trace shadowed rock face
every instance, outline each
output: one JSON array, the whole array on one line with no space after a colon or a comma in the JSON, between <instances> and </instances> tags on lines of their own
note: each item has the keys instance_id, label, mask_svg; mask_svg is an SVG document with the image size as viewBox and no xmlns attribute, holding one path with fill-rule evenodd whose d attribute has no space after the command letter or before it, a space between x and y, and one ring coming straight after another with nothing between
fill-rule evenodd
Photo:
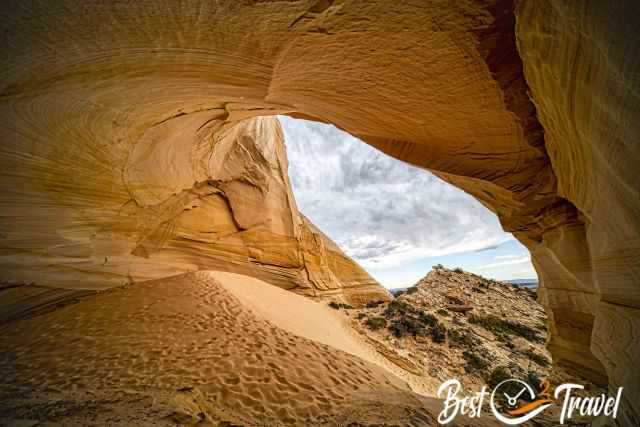
<instances>
[{"instance_id":1,"label":"shadowed rock face","mask_svg":"<svg viewBox=\"0 0 640 427\"><path fill-rule=\"evenodd\" d=\"M640 203L638 129L638 38L633 19L638 11L633 2L617 2L616 7L522 1L514 8L510 1L405 3L310 0L284 3L258 0L213 2L167 1L96 5L80 1L3 3L0 103L2 218L0 224L3 279L69 287L108 285L163 276L201 267L246 271L288 288L323 290L345 288L380 294L374 283L297 214L288 186L276 120L257 116L284 114L332 123L394 157L429 170L471 194L497 213L503 225L530 249L541 280L541 294L552 320L550 348L557 360L573 365L585 374L628 387L627 402L638 402L638 372L632 357L639 352ZM629 420L639 415L626 404Z\"/></svg>"},{"instance_id":2,"label":"shadowed rock face","mask_svg":"<svg viewBox=\"0 0 640 427\"><path fill-rule=\"evenodd\" d=\"M545 143L557 181L557 194L573 203L579 213L582 224L560 227L546 233L541 245L531 245L534 262L543 284L542 302L546 305L554 326L549 347L557 359L590 366L591 352L603 364L612 387L625 386L626 410L619 421L621 425L638 425L640 421L640 372L636 361L640 350L640 177L637 170L640 163L640 87L638 53L640 49L640 35L637 24L631 17L640 14L640 4L636 2L594 3L579 5L574 2L525 1L520 3L516 11L518 18L517 41L539 118L545 129Z\"/></svg>"}]
</instances>

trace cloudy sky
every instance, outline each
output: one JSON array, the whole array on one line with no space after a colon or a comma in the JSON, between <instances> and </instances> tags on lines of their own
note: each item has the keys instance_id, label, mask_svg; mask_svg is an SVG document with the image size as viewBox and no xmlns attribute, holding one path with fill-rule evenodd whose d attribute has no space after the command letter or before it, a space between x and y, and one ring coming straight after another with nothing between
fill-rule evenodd
<instances>
[{"instance_id":1,"label":"cloudy sky","mask_svg":"<svg viewBox=\"0 0 640 427\"><path fill-rule=\"evenodd\" d=\"M388 288L411 285L426 274L432 266L439 263L452 268L457 267L499 280L536 278L528 251L508 233L503 232L496 216L470 196L427 172L408 165L381 153L350 135L332 126L280 116L284 130L289 160L289 174L299 209L305 215L381 283Z\"/></svg>"}]
</instances>

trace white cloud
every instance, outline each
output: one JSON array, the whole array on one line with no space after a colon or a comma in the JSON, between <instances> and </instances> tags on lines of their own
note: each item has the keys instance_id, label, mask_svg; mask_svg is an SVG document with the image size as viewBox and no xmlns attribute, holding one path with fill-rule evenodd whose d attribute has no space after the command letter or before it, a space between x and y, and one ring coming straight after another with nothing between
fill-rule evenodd
<instances>
[{"instance_id":1,"label":"white cloud","mask_svg":"<svg viewBox=\"0 0 640 427\"><path fill-rule=\"evenodd\" d=\"M504 255L499 255L493 258L497 260L502 259L508 259L519 258L523 256L522 254L508 254Z\"/></svg>"},{"instance_id":2,"label":"white cloud","mask_svg":"<svg viewBox=\"0 0 640 427\"><path fill-rule=\"evenodd\" d=\"M487 269L493 269L493 268L506 266L518 264L530 263L530 255L521 255L521 256L514 258L506 260L479 266L477 268L482 270ZM495 257L498 258L500 257Z\"/></svg>"},{"instance_id":3,"label":"white cloud","mask_svg":"<svg viewBox=\"0 0 640 427\"><path fill-rule=\"evenodd\" d=\"M366 268L385 268L402 266L423 258L492 248L514 238L503 231L496 216L472 197L424 170L418 169L383 154L348 134L328 125L281 117L286 141L290 167L289 174L299 209L346 252Z\"/></svg>"}]
</instances>

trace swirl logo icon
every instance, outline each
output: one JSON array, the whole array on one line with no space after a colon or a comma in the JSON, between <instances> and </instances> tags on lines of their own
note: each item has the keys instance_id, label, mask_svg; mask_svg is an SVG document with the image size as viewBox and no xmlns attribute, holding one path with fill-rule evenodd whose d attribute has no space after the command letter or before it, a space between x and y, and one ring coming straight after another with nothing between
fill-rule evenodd
<instances>
[{"instance_id":1,"label":"swirl logo icon","mask_svg":"<svg viewBox=\"0 0 640 427\"><path fill-rule=\"evenodd\" d=\"M497 420L509 425L517 425L526 422L539 414L554 403L549 397L548 391L550 386L546 380L541 383L542 392L538 396L535 391L527 382L516 379L508 379L498 384L494 389L491 395L490 404L491 409ZM522 404L518 406L518 402L526 402Z\"/></svg>"}]
</instances>

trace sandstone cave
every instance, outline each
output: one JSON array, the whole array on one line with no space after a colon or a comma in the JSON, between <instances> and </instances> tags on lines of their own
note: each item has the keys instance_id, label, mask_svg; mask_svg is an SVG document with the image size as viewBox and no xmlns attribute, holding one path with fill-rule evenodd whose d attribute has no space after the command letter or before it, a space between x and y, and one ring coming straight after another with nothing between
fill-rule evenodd
<instances>
[{"instance_id":1,"label":"sandstone cave","mask_svg":"<svg viewBox=\"0 0 640 427\"><path fill-rule=\"evenodd\" d=\"M638 2L590 3L549 0L408 2L329 0L271 1L66 2L6 2L2 3L1 187L1 365L8 382L1 387L3 397L14 396L22 380L27 389L54 377L60 358L70 357L78 368L112 373L113 359L102 359L106 372L78 354L39 354L40 348L17 344L58 337L81 354L93 338L81 334L90 313L106 312L89 328L98 337L116 327L133 334L136 326L126 322L150 307L154 292L163 295L159 305L189 298L166 287L185 274L203 287L188 287L190 298L202 298L217 307L210 314L250 329L247 313L229 299L215 304L216 295L228 294L209 282L232 272L249 277L246 288L261 292L254 279L286 289L281 298L338 296L354 307L391 296L296 210L283 161L282 132L276 114L333 124L392 157L429 171L470 194L498 215L502 226L528 248L540 280L539 299L550 319L548 348L555 363L567 365L594 382L625 388L619 416L614 425L635 426L640 422L640 262L640 147L640 103ZM195 390L184 405L206 406L207 388ZM115 336L113 345L121 345L135 371L139 355ZM273 331L281 347L294 346L301 338ZM73 316L73 332L61 326L76 305L92 309ZM362 367L371 381L392 386L385 374ZM148 334L182 336L172 323L157 332L150 323ZM40 357L37 374L24 381L23 373L35 371L26 356ZM336 364L343 368L360 364L336 352ZM256 396L246 398L246 407L259 406ZM146 362L160 369L170 368L152 358ZM105 388L118 381L104 373ZM283 424L295 425L297 420L283 415ZM108 299L110 288L125 289ZM211 328L199 319L193 328ZM417 417L413 425L432 425ZM241 339L232 345L253 345Z\"/></svg>"}]
</instances>

